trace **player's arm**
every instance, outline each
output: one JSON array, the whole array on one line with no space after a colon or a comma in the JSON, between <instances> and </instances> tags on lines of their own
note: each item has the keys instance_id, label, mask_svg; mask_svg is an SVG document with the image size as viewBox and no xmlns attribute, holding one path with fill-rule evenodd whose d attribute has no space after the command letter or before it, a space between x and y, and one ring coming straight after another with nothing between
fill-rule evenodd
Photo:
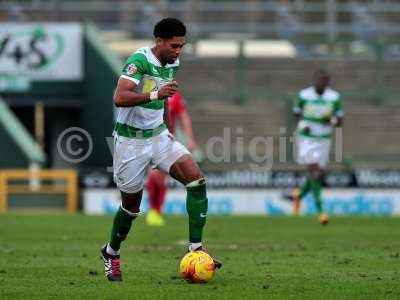
<instances>
[{"instance_id":1,"label":"player's arm","mask_svg":"<svg viewBox=\"0 0 400 300\"><path fill-rule=\"evenodd\" d=\"M165 100L164 103L164 109L163 118L164 122L166 125L170 133L171 132L172 132L170 125L171 123L170 124L169 113L169 107L168 100Z\"/></svg>"},{"instance_id":2,"label":"player's arm","mask_svg":"<svg viewBox=\"0 0 400 300\"><path fill-rule=\"evenodd\" d=\"M340 97L334 104L334 114L330 121L331 125L337 127L341 127L343 123L343 119L344 113L342 107L342 102Z\"/></svg>"},{"instance_id":3,"label":"player's arm","mask_svg":"<svg viewBox=\"0 0 400 300\"><path fill-rule=\"evenodd\" d=\"M158 90L145 93L136 93L137 86L141 81L144 75L148 73L148 64L143 54L137 53L130 57L129 57L125 65L122 70L122 73L119 79L114 95L114 102L117 107L129 107L144 104L154 100L161 100L170 96L176 92L176 86L172 83L164 86Z\"/></svg>"},{"instance_id":4,"label":"player's arm","mask_svg":"<svg viewBox=\"0 0 400 300\"><path fill-rule=\"evenodd\" d=\"M343 117L333 116L330 121L331 125L335 127L341 127L343 123Z\"/></svg>"},{"instance_id":5,"label":"player's arm","mask_svg":"<svg viewBox=\"0 0 400 300\"><path fill-rule=\"evenodd\" d=\"M165 99L173 95L176 91L176 85L172 83L167 85L163 86L160 90L148 93L135 93L137 85L134 81L121 77L120 77L116 88L114 94L114 102L117 107L128 107L135 106L159 99Z\"/></svg>"},{"instance_id":6,"label":"player's arm","mask_svg":"<svg viewBox=\"0 0 400 300\"><path fill-rule=\"evenodd\" d=\"M299 122L302 116L303 110L304 101L303 100L300 95L298 95L295 100L295 101L293 108L293 112L297 123L298 122Z\"/></svg>"},{"instance_id":7,"label":"player's arm","mask_svg":"<svg viewBox=\"0 0 400 300\"><path fill-rule=\"evenodd\" d=\"M191 119L186 109L185 109L178 115L178 119L180 123L187 140L187 146L189 151L191 151L197 148L197 145L194 137L192 124Z\"/></svg>"}]
</instances>

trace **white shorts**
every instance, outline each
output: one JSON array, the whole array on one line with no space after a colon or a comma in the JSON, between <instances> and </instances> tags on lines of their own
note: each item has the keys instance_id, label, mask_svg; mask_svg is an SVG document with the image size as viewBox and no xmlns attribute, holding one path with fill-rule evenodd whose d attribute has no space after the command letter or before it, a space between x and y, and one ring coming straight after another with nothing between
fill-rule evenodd
<instances>
[{"instance_id":1,"label":"white shorts","mask_svg":"<svg viewBox=\"0 0 400 300\"><path fill-rule=\"evenodd\" d=\"M321 167L325 167L329 161L329 157L331 144L331 140L327 138L319 138L321 139L311 137L297 136L296 138L297 156L296 158L298 163L303 165L306 164L312 164L316 163Z\"/></svg>"},{"instance_id":2,"label":"white shorts","mask_svg":"<svg viewBox=\"0 0 400 300\"><path fill-rule=\"evenodd\" d=\"M184 155L191 153L181 143L174 141L172 136L167 129L157 136L145 139L141 139L127 138L115 135L114 140L114 154L113 158L114 180L117 186L122 192L129 193L135 193L143 189L144 181L147 170L149 166L155 166L159 169L168 173L172 165L180 158Z\"/></svg>"}]
</instances>

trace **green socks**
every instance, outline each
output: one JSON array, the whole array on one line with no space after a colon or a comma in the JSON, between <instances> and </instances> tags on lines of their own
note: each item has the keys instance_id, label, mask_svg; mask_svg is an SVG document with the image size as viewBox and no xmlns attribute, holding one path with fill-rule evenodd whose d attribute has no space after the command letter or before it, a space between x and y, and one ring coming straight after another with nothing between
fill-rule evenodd
<instances>
[{"instance_id":1,"label":"green socks","mask_svg":"<svg viewBox=\"0 0 400 300\"><path fill-rule=\"evenodd\" d=\"M318 212L321 213L322 211L322 206L321 195L322 185L320 180L307 178L307 179L303 186L301 187L299 197L302 198L309 192L311 191L313 195L316 207Z\"/></svg>"},{"instance_id":2,"label":"green socks","mask_svg":"<svg viewBox=\"0 0 400 300\"><path fill-rule=\"evenodd\" d=\"M206 185L204 179L201 179L186 186L187 192L187 197L186 206L189 217L189 243L201 243L203 230L206 220L208 205L208 200L206 194ZM121 207L120 207L115 215L109 244L112 249L116 251L120 250L121 243L126 237L131 228L133 220L136 218L138 214L131 213Z\"/></svg>"},{"instance_id":3,"label":"green socks","mask_svg":"<svg viewBox=\"0 0 400 300\"><path fill-rule=\"evenodd\" d=\"M200 243L202 240L202 235L204 226L206 222L206 217L208 205L208 200L206 194L206 185L203 178L203 180L196 182L190 184L186 186L187 192L187 197L186 206L189 217L189 243Z\"/></svg>"},{"instance_id":4,"label":"green socks","mask_svg":"<svg viewBox=\"0 0 400 300\"><path fill-rule=\"evenodd\" d=\"M124 239L125 240L128 233L130 231L133 220L138 216L138 213L131 213L121 207L120 206L114 217L113 225L111 233L111 237L109 245L110 245L113 250L117 251L120 249L121 243Z\"/></svg>"},{"instance_id":5,"label":"green socks","mask_svg":"<svg viewBox=\"0 0 400 300\"><path fill-rule=\"evenodd\" d=\"M303 185L300 190L300 194L299 195L300 199L304 197L311 189L311 183L309 178L308 177L306 181Z\"/></svg>"},{"instance_id":6,"label":"green socks","mask_svg":"<svg viewBox=\"0 0 400 300\"><path fill-rule=\"evenodd\" d=\"M320 180L316 180L314 179L310 181L311 188L314 198L315 203L318 213L321 213L322 211L321 193L322 187Z\"/></svg>"}]
</instances>

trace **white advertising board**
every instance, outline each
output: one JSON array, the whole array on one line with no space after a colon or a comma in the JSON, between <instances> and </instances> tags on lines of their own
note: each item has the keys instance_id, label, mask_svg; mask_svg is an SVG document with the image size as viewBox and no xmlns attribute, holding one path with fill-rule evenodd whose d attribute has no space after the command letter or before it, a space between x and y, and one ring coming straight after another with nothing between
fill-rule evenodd
<instances>
[{"instance_id":1,"label":"white advertising board","mask_svg":"<svg viewBox=\"0 0 400 300\"><path fill-rule=\"evenodd\" d=\"M267 189L263 190L257 189L242 190L234 189L229 189L225 190L208 190L209 208L209 214L242 215L266 215L291 214L292 210L292 204L288 201L282 199L280 190L273 190ZM400 215L400 190L394 190L382 189L378 190L370 189L326 189L323 194L324 204L325 209L329 214L344 215ZM120 200L119 192L114 189L88 189L83 192L84 212L90 214L107 214L114 213L118 207ZM167 199L164 208L165 214L186 214L186 195L185 190L169 190L167 194ZM315 213L315 206L312 196L308 195L303 201L302 210L302 214L310 214ZM144 193L141 209L142 213L148 210L147 195Z\"/></svg>"},{"instance_id":2,"label":"white advertising board","mask_svg":"<svg viewBox=\"0 0 400 300\"><path fill-rule=\"evenodd\" d=\"M82 57L83 53L82 38L82 27L77 23L26 23L22 24L8 23L0 23L0 75L5 76L21 76L32 81L53 81L64 80L69 81L80 80L83 76Z\"/></svg>"}]
</instances>

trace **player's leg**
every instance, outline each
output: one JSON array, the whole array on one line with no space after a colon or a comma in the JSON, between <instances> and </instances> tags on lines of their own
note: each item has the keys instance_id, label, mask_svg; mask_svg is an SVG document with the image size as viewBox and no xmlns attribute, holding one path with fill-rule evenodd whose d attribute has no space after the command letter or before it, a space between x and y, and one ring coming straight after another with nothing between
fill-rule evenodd
<instances>
[{"instance_id":1,"label":"player's leg","mask_svg":"<svg viewBox=\"0 0 400 300\"><path fill-rule=\"evenodd\" d=\"M185 154L170 167L170 175L181 183L186 187L187 195L186 207L189 217L189 249L194 250L202 246L202 239L203 229L205 225L208 206L208 200L206 194L206 185L205 180L197 164L189 154Z\"/></svg>"},{"instance_id":2,"label":"player's leg","mask_svg":"<svg viewBox=\"0 0 400 300\"><path fill-rule=\"evenodd\" d=\"M122 243L126 238L132 226L132 222L136 219L140 212L140 205L142 197L142 189L138 192L134 193L126 193L121 191L121 205L117 211L114 217L109 244L108 242L107 247L107 253L114 255L119 255L119 251Z\"/></svg>"},{"instance_id":3,"label":"player's leg","mask_svg":"<svg viewBox=\"0 0 400 300\"><path fill-rule=\"evenodd\" d=\"M147 178L146 188L148 196L150 209L146 217L146 224L154 226L164 226L164 220L161 214L162 209L165 199L167 187L165 182L166 180L166 174L156 169L151 169L148 173L148 180Z\"/></svg>"},{"instance_id":4,"label":"player's leg","mask_svg":"<svg viewBox=\"0 0 400 300\"><path fill-rule=\"evenodd\" d=\"M155 139L153 144L154 150L153 162L161 170L168 173L186 187L187 195L187 200L186 205L189 218L189 249L192 250L201 247L202 236L203 228L205 224L208 204L205 181L199 167L191 156L189 151L180 143L173 140L172 136L165 132Z\"/></svg>"},{"instance_id":5,"label":"player's leg","mask_svg":"<svg viewBox=\"0 0 400 300\"><path fill-rule=\"evenodd\" d=\"M302 198L308 194L311 190L311 184L309 175L307 175L306 180L299 188L295 188L290 196L290 200L294 201L293 202L293 215L299 215L301 208L301 202ZM296 136L296 160L298 164L303 165L307 164L310 159L309 153L310 149L310 144L308 139L304 137L300 136Z\"/></svg>"},{"instance_id":6,"label":"player's leg","mask_svg":"<svg viewBox=\"0 0 400 300\"><path fill-rule=\"evenodd\" d=\"M297 214L300 212L301 206L301 202L302 198L306 196L311 190L311 181L310 176L307 176L306 180L303 184L299 189L295 189L293 193L294 203L294 213Z\"/></svg>"},{"instance_id":7,"label":"player's leg","mask_svg":"<svg viewBox=\"0 0 400 300\"><path fill-rule=\"evenodd\" d=\"M131 228L133 222L137 217L139 215L140 209L139 209L142 196L142 190L136 193L126 193L121 191L121 204L114 217L110 238L109 242L101 248L101 252L105 270L105 275L109 281L122 281L122 274L120 268L120 250L121 244L126 238Z\"/></svg>"},{"instance_id":8,"label":"player's leg","mask_svg":"<svg viewBox=\"0 0 400 300\"><path fill-rule=\"evenodd\" d=\"M121 244L126 238L132 226L132 222L136 219L139 214L144 182L144 177L151 158L142 141L120 139L116 136L114 146L114 179L121 194L121 204L114 217L111 233L109 241L101 250L106 276L109 281L121 281L122 279L120 268L120 253Z\"/></svg>"},{"instance_id":9,"label":"player's leg","mask_svg":"<svg viewBox=\"0 0 400 300\"><path fill-rule=\"evenodd\" d=\"M154 158L154 163L162 170L169 173L173 178L177 180L185 186L187 191L186 206L189 218L189 251L200 250L206 251L202 244L203 229L205 225L208 207L208 202L206 190L206 183L203 175L199 167L192 157L189 151L181 144L175 141L170 136L162 135L159 142L160 148L158 153ZM218 268L222 266L220 262L215 261L215 266Z\"/></svg>"},{"instance_id":10,"label":"player's leg","mask_svg":"<svg viewBox=\"0 0 400 300\"><path fill-rule=\"evenodd\" d=\"M170 167L170 175L175 179L185 185L187 193L186 206L189 218L189 251L203 250L207 252L207 250L202 244L203 229L206 223L206 219L208 207L208 202L206 190L206 182L202 173L199 167L190 154L185 154ZM215 267L220 269L222 266L221 262L214 259Z\"/></svg>"},{"instance_id":11,"label":"player's leg","mask_svg":"<svg viewBox=\"0 0 400 300\"><path fill-rule=\"evenodd\" d=\"M328 214L324 212L323 208L322 197L323 178L324 168L329 161L329 157L331 144L331 139L323 139L317 140L316 153L317 153L316 158L316 164L311 171L314 173L313 177L312 186L311 186L313 194L315 201L316 207L319 213L319 221L322 225L326 225L329 220Z\"/></svg>"},{"instance_id":12,"label":"player's leg","mask_svg":"<svg viewBox=\"0 0 400 300\"><path fill-rule=\"evenodd\" d=\"M317 163L313 163L313 164L308 165L309 183L315 203L316 208L318 213L320 214L323 212L321 199L322 181L322 170L318 164Z\"/></svg>"},{"instance_id":13,"label":"player's leg","mask_svg":"<svg viewBox=\"0 0 400 300\"><path fill-rule=\"evenodd\" d=\"M322 186L323 170L320 165L316 164L310 164L309 167L310 181L311 189L315 204L315 206L319 215L318 217L319 221L322 225L326 225L327 224L329 220L329 216L325 213L323 209L322 196Z\"/></svg>"},{"instance_id":14,"label":"player's leg","mask_svg":"<svg viewBox=\"0 0 400 300\"><path fill-rule=\"evenodd\" d=\"M322 167L326 165L329 159L330 140L307 137L298 137L297 140L298 154L297 159L299 164L306 164L308 172L307 179L306 181L298 193L297 197L299 200L311 191L313 195L317 211L320 215L320 220L323 219L320 223L326 224L327 220L327 215L323 213L321 196L323 171Z\"/></svg>"},{"instance_id":15,"label":"player's leg","mask_svg":"<svg viewBox=\"0 0 400 300\"><path fill-rule=\"evenodd\" d=\"M311 190L311 183L310 176L308 175L305 182L303 184L300 188L298 192L298 197L301 199L308 194Z\"/></svg>"}]
</instances>

